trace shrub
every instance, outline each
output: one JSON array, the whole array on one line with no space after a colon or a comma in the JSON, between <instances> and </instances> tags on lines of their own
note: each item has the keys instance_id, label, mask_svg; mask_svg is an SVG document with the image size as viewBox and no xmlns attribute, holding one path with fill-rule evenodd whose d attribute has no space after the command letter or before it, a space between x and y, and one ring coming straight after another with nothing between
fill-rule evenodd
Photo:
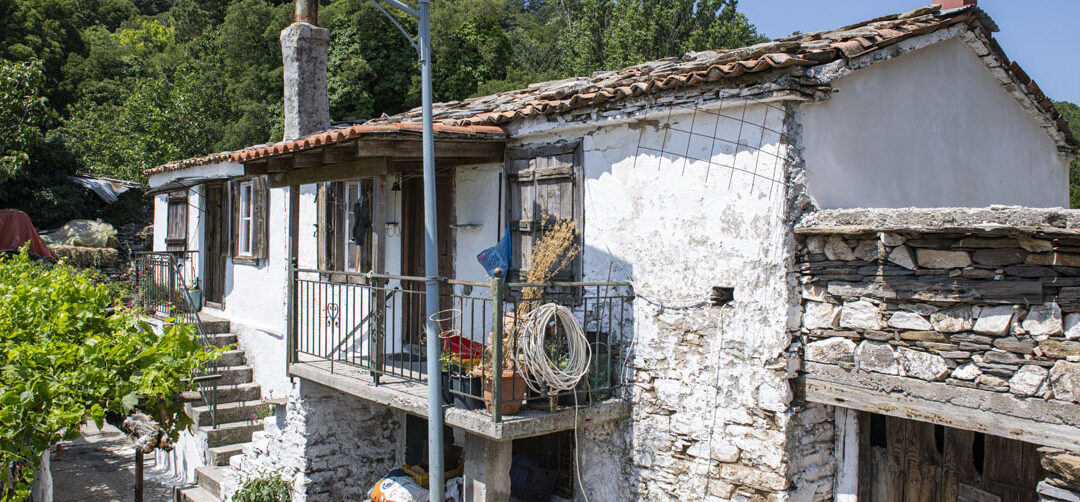
<instances>
[{"instance_id":1,"label":"shrub","mask_svg":"<svg viewBox=\"0 0 1080 502\"><path fill-rule=\"evenodd\" d=\"M174 441L190 421L175 394L194 388L193 376L201 364L221 352L203 350L192 325L170 324L159 335L131 309L120 306L117 286L95 280L94 274L77 270L63 263L52 266L28 258L25 247L19 255L0 259L0 467L0 498L6 501L26 499L42 454L59 441L79 437L81 423L91 419L100 426L106 418L120 418L129 414L137 407L160 423Z\"/></svg>"},{"instance_id":2,"label":"shrub","mask_svg":"<svg viewBox=\"0 0 1080 502\"><path fill-rule=\"evenodd\" d=\"M291 485L287 480L283 479L280 475L275 473L248 479L238 491L233 496L232 500L235 502L291 502Z\"/></svg>"}]
</instances>

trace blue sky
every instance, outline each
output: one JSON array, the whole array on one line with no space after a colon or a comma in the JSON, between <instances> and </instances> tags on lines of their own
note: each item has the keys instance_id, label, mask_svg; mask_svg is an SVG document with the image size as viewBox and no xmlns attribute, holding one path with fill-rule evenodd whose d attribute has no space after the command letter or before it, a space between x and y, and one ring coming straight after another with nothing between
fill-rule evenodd
<instances>
[{"instance_id":1,"label":"blue sky","mask_svg":"<svg viewBox=\"0 0 1080 502\"><path fill-rule=\"evenodd\" d=\"M1016 61L1039 85L1050 98L1080 104L1080 65L1072 57L1080 48L1080 0L980 0L978 5L993 18L1002 30L994 35L1010 58ZM809 32L835 28L889 14L906 11L930 3L928 0L740 0L739 7L762 34L774 38L790 35L794 31Z\"/></svg>"}]
</instances>

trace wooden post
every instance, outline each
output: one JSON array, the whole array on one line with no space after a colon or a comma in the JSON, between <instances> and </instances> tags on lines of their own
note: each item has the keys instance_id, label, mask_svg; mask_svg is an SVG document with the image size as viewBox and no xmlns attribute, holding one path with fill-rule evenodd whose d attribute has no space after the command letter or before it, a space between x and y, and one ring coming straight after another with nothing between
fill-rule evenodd
<instances>
[{"instance_id":1,"label":"wooden post","mask_svg":"<svg viewBox=\"0 0 1080 502\"><path fill-rule=\"evenodd\" d=\"M143 470L144 458L144 453L138 448L136 448L135 455L135 477L134 498L135 502L143 502L144 480Z\"/></svg>"},{"instance_id":2,"label":"wooden post","mask_svg":"<svg viewBox=\"0 0 1080 502\"><path fill-rule=\"evenodd\" d=\"M299 228L299 195L300 185L290 185L289 190L289 226L288 255L287 310L286 371L289 364L295 362L297 329L297 283Z\"/></svg>"},{"instance_id":3,"label":"wooden post","mask_svg":"<svg viewBox=\"0 0 1080 502\"><path fill-rule=\"evenodd\" d=\"M385 255L386 239L385 234L387 201L386 186L387 175L381 174L375 178L373 187L372 250L372 272L378 274L385 274ZM373 377L376 385L384 368L386 312L386 290L376 287L389 285L385 278L373 282L372 286L375 293L373 309L376 314L374 326L375 330L368 330L374 336L373 353L369 355L373 363ZM387 160L389 170L389 160Z\"/></svg>"}]
</instances>

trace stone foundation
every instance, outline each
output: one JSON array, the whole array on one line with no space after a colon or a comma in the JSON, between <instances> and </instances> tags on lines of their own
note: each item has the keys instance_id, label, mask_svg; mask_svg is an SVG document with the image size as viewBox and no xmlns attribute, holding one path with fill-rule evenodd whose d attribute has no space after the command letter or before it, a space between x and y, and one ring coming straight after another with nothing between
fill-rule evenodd
<instances>
[{"instance_id":1,"label":"stone foundation","mask_svg":"<svg viewBox=\"0 0 1080 502\"><path fill-rule=\"evenodd\" d=\"M265 420L265 430L254 434L251 446L243 454L233 458L222 490L227 499L240 488L245 480L265 474L278 474L293 483L294 501L361 500L377 480L401 463L404 450L404 413L357 398L296 378L285 409Z\"/></svg>"}]
</instances>

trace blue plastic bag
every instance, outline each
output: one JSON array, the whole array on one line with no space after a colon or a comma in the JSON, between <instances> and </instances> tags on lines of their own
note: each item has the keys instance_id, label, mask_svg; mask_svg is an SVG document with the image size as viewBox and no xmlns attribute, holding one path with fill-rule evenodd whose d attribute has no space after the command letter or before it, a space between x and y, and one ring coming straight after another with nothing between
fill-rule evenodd
<instances>
[{"instance_id":1,"label":"blue plastic bag","mask_svg":"<svg viewBox=\"0 0 1080 502\"><path fill-rule=\"evenodd\" d=\"M496 245L481 252L476 256L479 262L485 269L488 275L494 277L496 269L502 269L504 273L509 269L512 252L512 248L509 221L507 225L507 230L503 238L499 240Z\"/></svg>"}]
</instances>

